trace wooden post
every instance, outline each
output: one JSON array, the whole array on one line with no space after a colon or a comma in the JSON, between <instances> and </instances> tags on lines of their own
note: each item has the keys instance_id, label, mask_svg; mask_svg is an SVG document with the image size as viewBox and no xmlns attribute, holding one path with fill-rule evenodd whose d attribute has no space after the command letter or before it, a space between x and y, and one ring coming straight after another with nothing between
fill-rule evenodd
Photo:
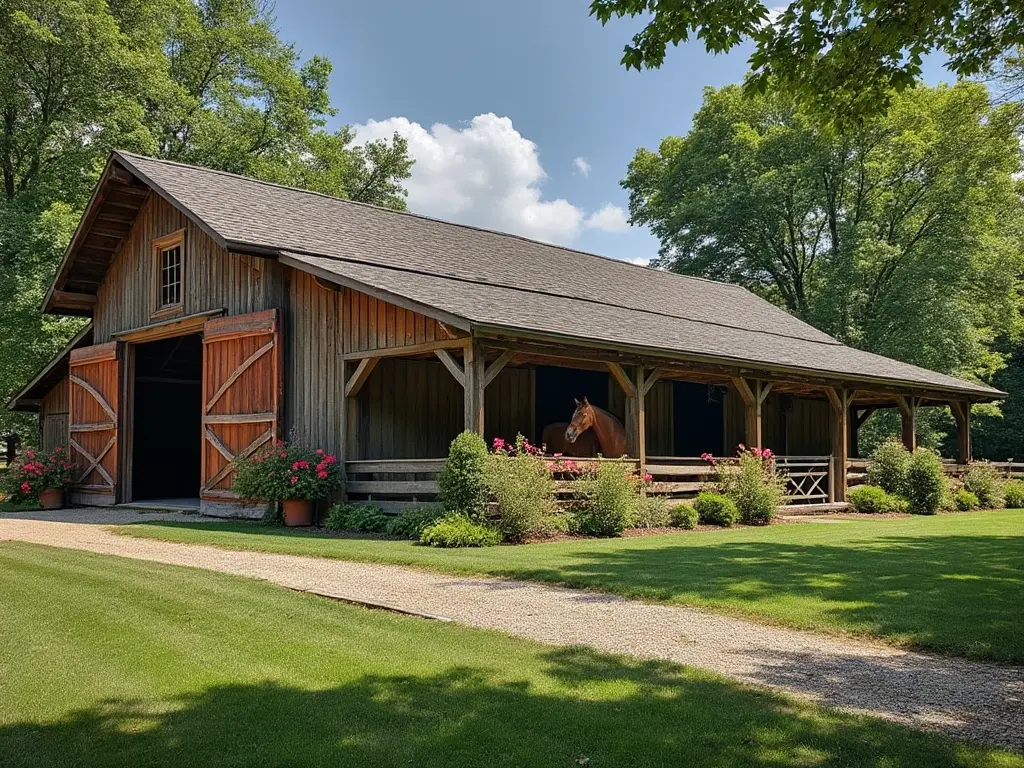
<instances>
[{"instance_id":1,"label":"wooden post","mask_svg":"<svg viewBox=\"0 0 1024 768\"><path fill-rule=\"evenodd\" d=\"M849 451L849 457L860 458L859 443L859 429L873 413L877 410L877 406L855 407L851 405Z\"/></svg>"},{"instance_id":2,"label":"wooden post","mask_svg":"<svg viewBox=\"0 0 1024 768\"><path fill-rule=\"evenodd\" d=\"M464 347L463 371L464 375L464 429L484 436L484 416L485 362L482 350L478 341L472 341Z\"/></svg>"},{"instance_id":3,"label":"wooden post","mask_svg":"<svg viewBox=\"0 0 1024 768\"><path fill-rule=\"evenodd\" d=\"M608 362L606 364L614 378L623 390L626 397L625 420L625 426L627 445L627 455L636 458L640 458L640 410L638 406L638 391L642 393L642 386L638 388L636 384L618 363ZM639 367L637 377L642 379L643 369Z\"/></svg>"},{"instance_id":4,"label":"wooden post","mask_svg":"<svg viewBox=\"0 0 1024 768\"><path fill-rule=\"evenodd\" d=\"M831 502L845 502L847 493L847 470L850 423L850 407L854 393L853 391L828 387L825 392L832 407L832 470L830 475L829 496Z\"/></svg>"},{"instance_id":5,"label":"wooden post","mask_svg":"<svg viewBox=\"0 0 1024 768\"><path fill-rule=\"evenodd\" d=\"M971 412L971 403L964 401L950 403L950 409L957 425L957 444L958 450L957 459L960 464L969 464L973 459L972 451L973 447L970 430Z\"/></svg>"},{"instance_id":6,"label":"wooden post","mask_svg":"<svg viewBox=\"0 0 1024 768\"><path fill-rule=\"evenodd\" d=\"M644 366L638 364L635 369L635 388L634 401L636 433L635 439L640 476L645 473L646 457L646 418L645 401L648 388L646 387Z\"/></svg>"},{"instance_id":7,"label":"wooden post","mask_svg":"<svg viewBox=\"0 0 1024 768\"><path fill-rule=\"evenodd\" d=\"M772 388L772 384L758 379L750 380L740 377L734 377L732 382L744 403L745 409L745 442L748 447L763 447L763 405Z\"/></svg>"},{"instance_id":8,"label":"wooden post","mask_svg":"<svg viewBox=\"0 0 1024 768\"><path fill-rule=\"evenodd\" d=\"M915 396L906 396L900 395L897 399L897 404L901 414L902 426L902 441L907 450L914 452L916 449L916 422L917 410L919 403L919 398Z\"/></svg>"}]
</instances>

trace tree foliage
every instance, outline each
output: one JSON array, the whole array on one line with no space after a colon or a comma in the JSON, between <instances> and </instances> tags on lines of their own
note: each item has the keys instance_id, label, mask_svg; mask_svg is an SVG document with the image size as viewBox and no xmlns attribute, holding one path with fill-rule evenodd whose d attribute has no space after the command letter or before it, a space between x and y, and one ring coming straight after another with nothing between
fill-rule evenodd
<instances>
[{"instance_id":1,"label":"tree foliage","mask_svg":"<svg viewBox=\"0 0 1024 768\"><path fill-rule=\"evenodd\" d=\"M735 0L731 2L705 2L701 0L592 0L589 12L603 24L615 17L647 17L647 24L625 47L622 62L627 68L658 68L664 63L667 47L697 37L711 53L725 52L746 41L754 42L749 89L763 93L777 85L818 115L843 123L857 122L863 117L884 112L894 94L914 85L921 72L924 55L939 51L948 58L948 68L959 77L973 76L994 66L1003 55L1024 41L1024 13L1019 5L992 0L913 0L907 3L884 0L793 0L779 9L761 0Z\"/></svg>"},{"instance_id":2,"label":"tree foliage","mask_svg":"<svg viewBox=\"0 0 1024 768\"><path fill-rule=\"evenodd\" d=\"M327 92L332 64L321 56L302 61L295 47L279 38L269 6L261 0L0 0L0 172L3 182L0 211L0 398L11 395L80 327L81 321L41 316L39 309L45 290L109 151L119 148L212 167L393 208L404 208L403 182L411 166L405 141L396 135L392 141L353 146L354 134L348 127L327 131L327 120L335 114ZM17 425L28 435L30 421L0 409L0 429Z\"/></svg>"},{"instance_id":3,"label":"tree foliage","mask_svg":"<svg viewBox=\"0 0 1024 768\"><path fill-rule=\"evenodd\" d=\"M632 222L649 225L661 242L659 265L679 272L741 283L846 343L940 371L986 379L1002 365L1003 357L992 345L997 336L1015 337L1020 321L1021 225L1019 185L1021 108L1017 105L992 106L983 85L963 84L952 87L920 87L896 97L887 116L844 135L822 127L788 97L774 93L749 97L737 86L708 90L689 135L664 139L657 152L638 150L622 183L629 191Z\"/></svg>"}]
</instances>

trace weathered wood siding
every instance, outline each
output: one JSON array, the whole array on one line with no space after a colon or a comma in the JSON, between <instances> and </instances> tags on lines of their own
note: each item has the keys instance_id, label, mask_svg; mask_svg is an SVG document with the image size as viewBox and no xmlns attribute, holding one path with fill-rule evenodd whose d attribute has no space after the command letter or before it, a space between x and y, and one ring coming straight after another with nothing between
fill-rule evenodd
<instances>
[{"instance_id":1,"label":"weathered wood siding","mask_svg":"<svg viewBox=\"0 0 1024 768\"><path fill-rule=\"evenodd\" d=\"M831 420L829 404L823 400L782 395L772 392L766 399L762 410L764 446L781 455L810 456L822 456L831 454ZM725 400L726 426L726 454L734 453L737 445L745 442L744 425L744 406L739 394L730 388Z\"/></svg>"},{"instance_id":2,"label":"weathered wood siding","mask_svg":"<svg viewBox=\"0 0 1024 768\"><path fill-rule=\"evenodd\" d=\"M60 379L43 398L39 412L40 434L40 446L43 451L48 452L59 446L67 447L69 435L68 429L69 421L69 386L67 377Z\"/></svg>"},{"instance_id":3,"label":"weathered wood siding","mask_svg":"<svg viewBox=\"0 0 1024 768\"><path fill-rule=\"evenodd\" d=\"M672 381L658 381L651 389L646 398L645 404L646 416L646 446L648 455L663 456L674 454L674 403ZM609 377L609 411L624 424L626 403L625 394L613 377Z\"/></svg>"},{"instance_id":4,"label":"weathered wood siding","mask_svg":"<svg viewBox=\"0 0 1024 768\"><path fill-rule=\"evenodd\" d=\"M506 366L485 390L485 438L490 445L495 437L500 437L509 442L514 441L520 433L535 443L538 437L533 434L535 421L534 400L535 374L533 368Z\"/></svg>"},{"instance_id":5,"label":"weathered wood siding","mask_svg":"<svg viewBox=\"0 0 1024 768\"><path fill-rule=\"evenodd\" d=\"M115 255L98 293L93 323L96 344L109 341L115 333L147 325L154 321L155 304L152 247L152 239L185 229L183 301L183 315L223 308L229 314L241 314L282 306L286 300L284 268L272 260L228 253L199 227L193 224L177 209L154 192L142 207L128 236Z\"/></svg>"},{"instance_id":6,"label":"weathered wood siding","mask_svg":"<svg viewBox=\"0 0 1024 768\"><path fill-rule=\"evenodd\" d=\"M357 291L345 288L342 293L342 329L345 353L364 352L419 344L453 338L454 334L436 320Z\"/></svg>"},{"instance_id":7,"label":"weathered wood siding","mask_svg":"<svg viewBox=\"0 0 1024 768\"><path fill-rule=\"evenodd\" d=\"M321 286L311 275L290 269L288 276L288 299L284 322L284 331L287 341L285 348L285 432L292 438L335 454L342 453L343 410L345 402L341 352L342 336L345 331L342 312L342 292Z\"/></svg>"}]
</instances>

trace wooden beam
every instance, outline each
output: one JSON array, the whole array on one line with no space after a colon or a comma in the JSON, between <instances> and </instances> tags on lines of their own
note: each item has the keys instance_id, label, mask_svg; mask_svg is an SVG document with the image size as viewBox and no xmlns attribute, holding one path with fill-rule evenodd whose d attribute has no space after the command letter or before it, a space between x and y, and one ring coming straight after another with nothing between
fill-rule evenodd
<instances>
[{"instance_id":1,"label":"wooden beam","mask_svg":"<svg viewBox=\"0 0 1024 768\"><path fill-rule=\"evenodd\" d=\"M957 458L959 463L968 465L973 459L973 448L971 434L971 403L961 401L950 402L949 406L957 426Z\"/></svg>"},{"instance_id":2,"label":"wooden beam","mask_svg":"<svg viewBox=\"0 0 1024 768\"><path fill-rule=\"evenodd\" d=\"M917 411L920 400L917 396L912 395L906 396L900 394L897 398L897 405L901 413L902 431L902 440L905 447L911 452L915 451L917 446L916 439L916 423Z\"/></svg>"},{"instance_id":3,"label":"wooden beam","mask_svg":"<svg viewBox=\"0 0 1024 768\"><path fill-rule=\"evenodd\" d=\"M831 406L832 416L832 469L830 473L829 502L845 502L847 493L847 474L846 470L849 454L850 408L855 392L850 390L831 388L825 390Z\"/></svg>"},{"instance_id":4,"label":"wooden beam","mask_svg":"<svg viewBox=\"0 0 1024 768\"><path fill-rule=\"evenodd\" d=\"M484 368L485 362L481 345L478 341L473 341L466 345L464 352L464 427L466 431L475 432L482 437L484 433L484 409L485 375Z\"/></svg>"},{"instance_id":5,"label":"wooden beam","mask_svg":"<svg viewBox=\"0 0 1024 768\"><path fill-rule=\"evenodd\" d=\"M380 357L369 357L361 360L352 375L345 384L345 396L353 398L356 397L363 386L366 382L379 361Z\"/></svg>"},{"instance_id":6,"label":"wooden beam","mask_svg":"<svg viewBox=\"0 0 1024 768\"><path fill-rule=\"evenodd\" d=\"M748 447L763 447L763 405L772 388L772 383L763 381L759 379L747 379L743 377L733 377L732 382L734 387L740 395L745 407L745 436L745 442Z\"/></svg>"},{"instance_id":7,"label":"wooden beam","mask_svg":"<svg viewBox=\"0 0 1024 768\"><path fill-rule=\"evenodd\" d=\"M505 349L497 359L487 366L484 376L483 385L485 389L500 373L511 360L514 354L512 350Z\"/></svg>"},{"instance_id":8,"label":"wooden beam","mask_svg":"<svg viewBox=\"0 0 1024 768\"><path fill-rule=\"evenodd\" d=\"M342 358L347 361L355 361L370 357L386 357L409 356L434 352L438 350L459 349L463 348L467 342L465 338L447 339L408 345L345 353Z\"/></svg>"},{"instance_id":9,"label":"wooden beam","mask_svg":"<svg viewBox=\"0 0 1024 768\"><path fill-rule=\"evenodd\" d=\"M621 365L614 362L606 362L607 367L624 392L627 398L633 397L635 393L634 385L630 378Z\"/></svg>"},{"instance_id":10,"label":"wooden beam","mask_svg":"<svg viewBox=\"0 0 1024 768\"><path fill-rule=\"evenodd\" d=\"M65 309L91 309L95 307L97 298L94 294L79 293L59 290L54 290L52 296L52 300L55 306Z\"/></svg>"},{"instance_id":11,"label":"wooden beam","mask_svg":"<svg viewBox=\"0 0 1024 768\"><path fill-rule=\"evenodd\" d=\"M464 370L446 349L439 348L434 351L436 355L460 385L465 389L466 383L466 378Z\"/></svg>"},{"instance_id":12,"label":"wooden beam","mask_svg":"<svg viewBox=\"0 0 1024 768\"><path fill-rule=\"evenodd\" d=\"M644 382L643 395L646 396L657 382L659 381L664 373L664 368L655 368L646 378Z\"/></svg>"},{"instance_id":13,"label":"wooden beam","mask_svg":"<svg viewBox=\"0 0 1024 768\"><path fill-rule=\"evenodd\" d=\"M640 475L644 475L647 455L646 450L646 415L645 402L648 389L645 379L645 370L643 366L635 366L635 389L636 395L632 398L634 411L636 454L630 454L636 456L639 462Z\"/></svg>"}]
</instances>

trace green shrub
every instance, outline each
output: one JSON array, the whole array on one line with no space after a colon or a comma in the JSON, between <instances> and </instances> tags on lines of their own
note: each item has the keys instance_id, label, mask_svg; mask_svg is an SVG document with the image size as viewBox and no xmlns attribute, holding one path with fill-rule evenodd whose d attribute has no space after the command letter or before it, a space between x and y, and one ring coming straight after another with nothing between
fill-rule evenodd
<instances>
[{"instance_id":1,"label":"green shrub","mask_svg":"<svg viewBox=\"0 0 1024 768\"><path fill-rule=\"evenodd\" d=\"M938 456L930 450L919 449L912 456L908 468L906 480L906 497L910 505L910 511L915 514L935 514L938 510L947 487L947 482Z\"/></svg>"},{"instance_id":2,"label":"green shrub","mask_svg":"<svg viewBox=\"0 0 1024 768\"><path fill-rule=\"evenodd\" d=\"M909 470L912 457L910 453L898 439L890 439L880 444L871 455L868 467L868 482L872 485L879 486L887 493L898 496L906 496L908 492L907 483Z\"/></svg>"},{"instance_id":3,"label":"green shrub","mask_svg":"<svg viewBox=\"0 0 1024 768\"><path fill-rule=\"evenodd\" d=\"M481 520L486 510L487 497L486 470L488 454L485 442L479 435L466 431L457 436L451 443L448 456L442 469L437 478L439 500L446 511L465 515L474 520Z\"/></svg>"},{"instance_id":4,"label":"green shrub","mask_svg":"<svg viewBox=\"0 0 1024 768\"><path fill-rule=\"evenodd\" d=\"M549 535L554 532L556 524L553 519L558 511L555 495L555 483L546 460L540 455L526 449L528 443L519 434L514 448L506 449L504 445L488 458L486 479L487 487L496 502L498 514L496 525L505 541L519 542L530 536Z\"/></svg>"},{"instance_id":5,"label":"green shrub","mask_svg":"<svg viewBox=\"0 0 1024 768\"><path fill-rule=\"evenodd\" d=\"M378 506L366 503L338 504L331 507L324 523L325 530L346 530L380 534L387 533L390 519Z\"/></svg>"},{"instance_id":6,"label":"green shrub","mask_svg":"<svg viewBox=\"0 0 1024 768\"><path fill-rule=\"evenodd\" d=\"M596 462L577 478L573 483L575 518L575 527L580 533L596 536L617 536L636 519L640 481L628 463L615 461Z\"/></svg>"},{"instance_id":7,"label":"green shrub","mask_svg":"<svg viewBox=\"0 0 1024 768\"><path fill-rule=\"evenodd\" d=\"M404 539L419 540L424 529L444 515L444 510L438 505L424 505L418 507L410 508L399 514L391 516L387 521L385 532L391 536Z\"/></svg>"},{"instance_id":8,"label":"green shrub","mask_svg":"<svg viewBox=\"0 0 1024 768\"><path fill-rule=\"evenodd\" d=\"M637 510L633 523L634 527L647 529L668 527L672 521L672 516L669 502L664 496L647 495L639 498L637 502Z\"/></svg>"},{"instance_id":9,"label":"green shrub","mask_svg":"<svg viewBox=\"0 0 1024 768\"><path fill-rule=\"evenodd\" d=\"M1014 509L1024 508L1024 481L1018 480L1009 480L1004 485L1004 490L1006 507Z\"/></svg>"},{"instance_id":10,"label":"green shrub","mask_svg":"<svg viewBox=\"0 0 1024 768\"><path fill-rule=\"evenodd\" d=\"M741 522L753 525L768 525L785 501L786 478L776 472L774 458L771 452L755 448L742 451L737 464L720 469L720 482L722 493L733 501L739 511Z\"/></svg>"},{"instance_id":11,"label":"green shrub","mask_svg":"<svg viewBox=\"0 0 1024 768\"><path fill-rule=\"evenodd\" d=\"M904 499L890 494L880 487L871 485L861 485L850 490L847 497L849 502L857 512L879 514L885 513L906 512L909 504Z\"/></svg>"},{"instance_id":12,"label":"green shrub","mask_svg":"<svg viewBox=\"0 0 1024 768\"><path fill-rule=\"evenodd\" d=\"M964 477L964 488L977 497L980 507L988 509L995 509L1002 508L1005 504L1005 498L1004 483L997 469L988 462L977 462L971 464L966 471Z\"/></svg>"},{"instance_id":13,"label":"green shrub","mask_svg":"<svg viewBox=\"0 0 1024 768\"><path fill-rule=\"evenodd\" d=\"M231 489L241 498L256 501L307 500L318 500L326 498L341 484L340 466L336 457L320 449L314 449L299 445L276 441L252 455L234 462L236 472Z\"/></svg>"},{"instance_id":14,"label":"green shrub","mask_svg":"<svg viewBox=\"0 0 1024 768\"><path fill-rule=\"evenodd\" d=\"M450 513L424 528L419 540L420 543L436 547L447 548L476 547L492 546L500 543L500 535L496 530L486 525L475 522L465 515L454 513Z\"/></svg>"},{"instance_id":15,"label":"green shrub","mask_svg":"<svg viewBox=\"0 0 1024 768\"><path fill-rule=\"evenodd\" d=\"M954 503L957 510L962 511L969 511L977 509L981 506L978 496L964 488L955 492L954 497Z\"/></svg>"},{"instance_id":16,"label":"green shrub","mask_svg":"<svg viewBox=\"0 0 1024 768\"><path fill-rule=\"evenodd\" d=\"M685 503L677 503L671 510L671 523L673 526L685 529L692 529L697 526L699 518L697 511L691 504Z\"/></svg>"},{"instance_id":17,"label":"green shrub","mask_svg":"<svg viewBox=\"0 0 1024 768\"><path fill-rule=\"evenodd\" d=\"M734 502L728 497L719 493L701 492L694 503L694 508L701 523L728 527L734 524L739 518L739 511Z\"/></svg>"}]
</instances>

